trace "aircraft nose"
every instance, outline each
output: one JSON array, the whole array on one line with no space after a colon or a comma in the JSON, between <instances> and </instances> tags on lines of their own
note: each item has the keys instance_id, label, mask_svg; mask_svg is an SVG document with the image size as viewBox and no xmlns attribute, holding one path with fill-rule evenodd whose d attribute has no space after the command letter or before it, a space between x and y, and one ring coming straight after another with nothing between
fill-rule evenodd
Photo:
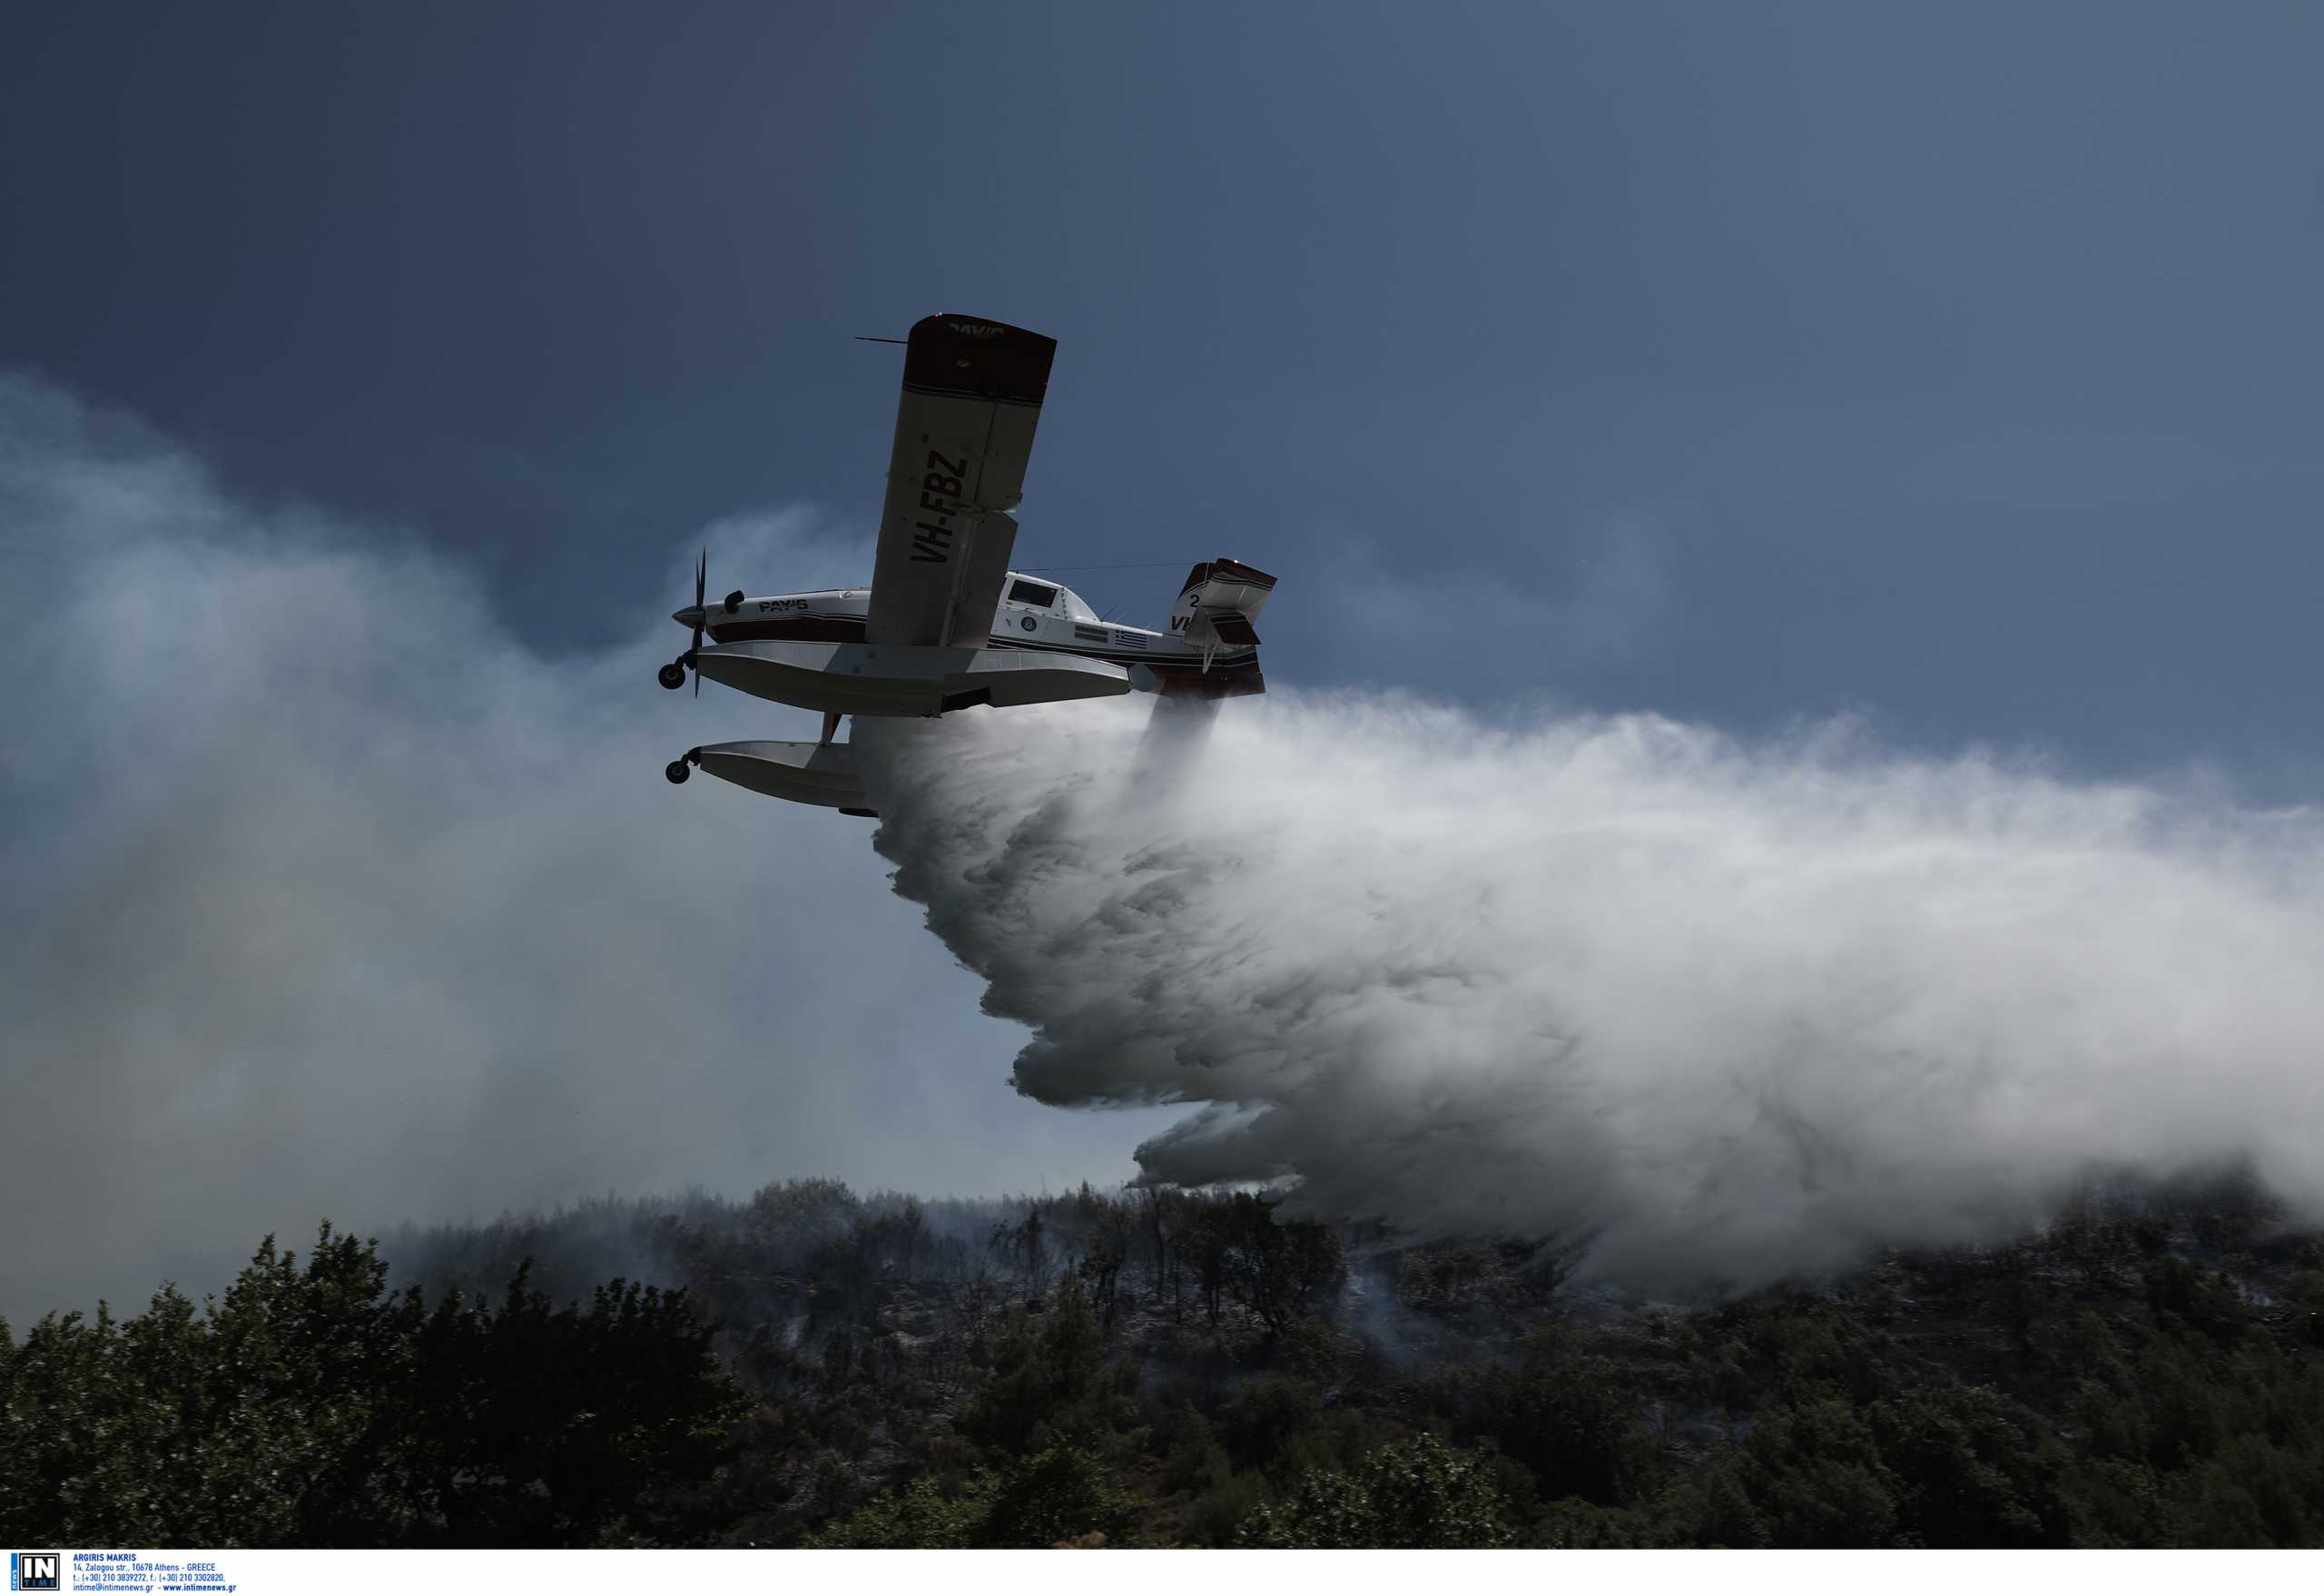
<instances>
[{"instance_id":1,"label":"aircraft nose","mask_svg":"<svg viewBox=\"0 0 2324 1596\"><path fill-rule=\"evenodd\" d=\"M674 612L672 618L682 626L690 627L702 623L704 613L702 607L691 606Z\"/></svg>"}]
</instances>

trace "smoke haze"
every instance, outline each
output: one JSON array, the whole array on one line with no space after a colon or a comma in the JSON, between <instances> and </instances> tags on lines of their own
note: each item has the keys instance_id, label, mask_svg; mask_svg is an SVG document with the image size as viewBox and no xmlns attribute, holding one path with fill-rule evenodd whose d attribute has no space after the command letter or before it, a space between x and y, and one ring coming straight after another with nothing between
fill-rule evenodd
<instances>
[{"instance_id":1,"label":"smoke haze","mask_svg":"<svg viewBox=\"0 0 2324 1596\"><path fill-rule=\"evenodd\" d=\"M2310 1216L2324 1210L2324 832L2314 815L2241 813L2221 796L2081 785L1981 754L1941 762L1899 756L1838 725L1758 747L1650 716L1556 719L1509 730L1429 703L1280 693L1227 705L1206 748L1140 760L1146 699L860 728L898 891L927 906L930 927L989 984L986 1009L1036 1028L1014 1070L1019 1090L1049 1104L1178 1103L1198 1110L1137 1149L1149 1179L1295 1181L1294 1212L1385 1220L1413 1234L1556 1237L1580 1249L1584 1275L1650 1289L1714 1289L1844 1265L1871 1245L1991 1240L2031 1223L2090 1175L2171 1176L2239 1159Z\"/></svg>"},{"instance_id":2,"label":"smoke haze","mask_svg":"<svg viewBox=\"0 0 2324 1596\"><path fill-rule=\"evenodd\" d=\"M684 539L618 645L550 660L513 640L504 613L455 561L309 508L238 503L182 449L31 379L0 374L0 665L8 685L0 765L0 1312L20 1325L44 1310L142 1302L164 1276L212 1290L268 1230L301 1247L322 1217L354 1228L478 1217L592 1196L703 1187L742 1195L774 1178L817 1174L941 1194L1128 1177L1135 1130L1023 1104L1001 1086L1020 1033L976 1015L976 990L888 893L863 823L780 804L712 780L670 789L661 766L692 743L797 732L767 723L786 712L733 694L665 695L649 678L684 643L666 615L691 588L694 538ZM869 550L793 511L711 527L712 578L811 585L862 578Z\"/></svg>"}]
</instances>

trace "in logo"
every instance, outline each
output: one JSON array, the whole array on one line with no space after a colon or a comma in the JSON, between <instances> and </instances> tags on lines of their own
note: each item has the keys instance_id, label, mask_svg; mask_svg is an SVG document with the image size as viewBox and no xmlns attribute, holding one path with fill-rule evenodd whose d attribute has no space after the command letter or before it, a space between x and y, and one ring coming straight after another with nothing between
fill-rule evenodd
<instances>
[{"instance_id":1,"label":"in logo","mask_svg":"<svg viewBox=\"0 0 2324 1596\"><path fill-rule=\"evenodd\" d=\"M11 1552L11 1591L61 1591L61 1553L48 1552Z\"/></svg>"}]
</instances>

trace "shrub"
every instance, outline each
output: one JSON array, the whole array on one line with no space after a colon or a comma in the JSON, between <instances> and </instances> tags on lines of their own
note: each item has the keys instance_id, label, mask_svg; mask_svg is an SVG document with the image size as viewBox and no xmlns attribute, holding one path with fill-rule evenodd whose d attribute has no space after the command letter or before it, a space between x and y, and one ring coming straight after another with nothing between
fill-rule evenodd
<instances>
[{"instance_id":1,"label":"shrub","mask_svg":"<svg viewBox=\"0 0 2324 1596\"><path fill-rule=\"evenodd\" d=\"M1436 1437L1423 1433L1408 1442L1391 1443L1374 1451L1352 1472L1315 1470L1305 1475L1284 1502L1252 1512L1238 1532L1236 1543L1252 1548L1486 1548L1505 1545L1511 1541L1508 1504L1486 1467L1454 1452Z\"/></svg>"}]
</instances>

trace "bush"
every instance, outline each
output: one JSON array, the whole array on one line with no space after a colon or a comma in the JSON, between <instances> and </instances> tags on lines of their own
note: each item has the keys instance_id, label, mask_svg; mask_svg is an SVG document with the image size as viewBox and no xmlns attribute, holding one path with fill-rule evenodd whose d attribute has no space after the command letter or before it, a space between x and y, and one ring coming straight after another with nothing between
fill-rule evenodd
<instances>
[{"instance_id":1,"label":"bush","mask_svg":"<svg viewBox=\"0 0 2324 1596\"><path fill-rule=\"evenodd\" d=\"M949 1492L933 1477L923 1478L807 1538L807 1545L822 1548L954 1550L974 1548L1044 1548L1094 1533L1118 1540L1130 1522L1134 1501L1113 1485L1101 1458L1086 1448L1059 1445L1003 1469L981 1470Z\"/></svg>"},{"instance_id":2,"label":"bush","mask_svg":"<svg viewBox=\"0 0 2324 1596\"><path fill-rule=\"evenodd\" d=\"M1131 1419L1137 1371L1128 1364L1107 1365L1103 1360L1103 1332L1097 1314L1079 1281L1068 1275L1057 1293L1050 1311L1039 1316L1019 1315L993 1348L990 1374L957 1420L960 1432L1000 1453L1022 1456L1066 1440L1080 1441L1101 1435Z\"/></svg>"},{"instance_id":3,"label":"bush","mask_svg":"<svg viewBox=\"0 0 2324 1596\"><path fill-rule=\"evenodd\" d=\"M825 1549L957 1550L985 1545L981 1533L998 1491L998 1480L981 1472L949 1495L934 1477L926 1477L860 1510L856 1514L806 1538L806 1545Z\"/></svg>"},{"instance_id":4,"label":"bush","mask_svg":"<svg viewBox=\"0 0 2324 1596\"><path fill-rule=\"evenodd\" d=\"M1757 1543L1791 1549L1882 1546L1892 1542L1896 1521L1895 1482L1882 1462L1872 1431L1856 1409L1835 1398L1819 1398L1774 1410L1758 1420L1735 1455L1720 1461L1730 1473L1731 1491L1715 1483L1710 1502L1720 1520L1717 1534L1757 1536Z\"/></svg>"},{"instance_id":5,"label":"bush","mask_svg":"<svg viewBox=\"0 0 2324 1596\"><path fill-rule=\"evenodd\" d=\"M1578 1355L1559 1341L1538 1341L1524 1364L1514 1371L1496 1364L1481 1370L1452 1370L1436 1381L1436 1404L1449 1414L1456 1434L1486 1436L1532 1473L1544 1500L1575 1496L1603 1505L1619 1505L1634 1498L1649 1467L1652 1448L1636 1416L1637 1401L1603 1357Z\"/></svg>"},{"instance_id":6,"label":"bush","mask_svg":"<svg viewBox=\"0 0 2324 1596\"><path fill-rule=\"evenodd\" d=\"M1315 1470L1306 1473L1282 1503L1256 1509L1237 1532L1237 1543L1246 1547L1324 1549L1418 1548L1472 1549L1507 1545L1512 1538L1508 1504L1487 1468L1450 1450L1439 1438L1423 1433L1408 1442L1385 1445L1370 1453L1353 1472Z\"/></svg>"},{"instance_id":7,"label":"bush","mask_svg":"<svg viewBox=\"0 0 2324 1596\"><path fill-rule=\"evenodd\" d=\"M995 1498L979 1544L1000 1548L1041 1548L1098 1533L1118 1542L1129 1524L1136 1502L1113 1484L1100 1455L1086 1447L1056 1445L1009 1468Z\"/></svg>"},{"instance_id":8,"label":"bush","mask_svg":"<svg viewBox=\"0 0 2324 1596\"><path fill-rule=\"evenodd\" d=\"M1220 1440L1238 1468L1265 1467L1274 1461L1299 1433L1318 1424L1324 1410L1320 1390L1311 1382L1264 1374L1249 1381L1222 1412L1217 1427Z\"/></svg>"}]
</instances>

